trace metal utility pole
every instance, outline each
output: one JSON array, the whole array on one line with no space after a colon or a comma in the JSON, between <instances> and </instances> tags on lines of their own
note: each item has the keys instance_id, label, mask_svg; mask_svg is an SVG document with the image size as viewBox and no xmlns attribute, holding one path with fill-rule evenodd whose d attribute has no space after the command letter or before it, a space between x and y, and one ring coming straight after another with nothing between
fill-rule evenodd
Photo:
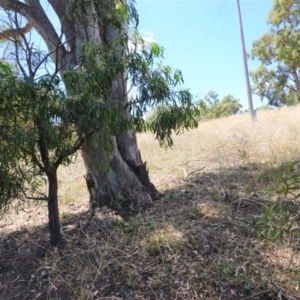
<instances>
[{"instance_id":1,"label":"metal utility pole","mask_svg":"<svg viewBox=\"0 0 300 300\"><path fill-rule=\"evenodd\" d=\"M250 84L248 68L246 54L245 44L243 30L242 20L240 7L239 0L236 0L237 4L238 16L239 22L240 34L242 50L244 66L245 78L247 89L248 102L250 115L251 115L251 119L254 120L256 119L255 112L253 108L252 94Z\"/></svg>"}]
</instances>

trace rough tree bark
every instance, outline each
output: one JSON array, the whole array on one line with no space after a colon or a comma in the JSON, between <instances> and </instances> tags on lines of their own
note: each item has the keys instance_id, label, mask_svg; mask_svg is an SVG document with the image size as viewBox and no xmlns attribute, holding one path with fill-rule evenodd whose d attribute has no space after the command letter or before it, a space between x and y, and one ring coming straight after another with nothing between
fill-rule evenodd
<instances>
[{"instance_id":1,"label":"rough tree bark","mask_svg":"<svg viewBox=\"0 0 300 300\"><path fill-rule=\"evenodd\" d=\"M49 173L47 174L48 182L48 216L49 221L50 241L51 245L57 247L59 243L61 238L60 233L60 224L59 220L58 201L57 195L58 187L58 183L57 176L56 172L54 173Z\"/></svg>"},{"instance_id":2,"label":"rough tree bark","mask_svg":"<svg viewBox=\"0 0 300 300\"><path fill-rule=\"evenodd\" d=\"M94 188L97 195L95 200L100 204L104 204L116 209L125 209L133 211L140 211L152 204L153 200L158 198L158 193L155 187L150 181L146 167L142 160L138 149L136 137L133 131L116 135L111 137L114 145L114 149L112 154L106 152L100 144L98 147L89 147L94 142L86 143L82 149L82 156L86 167L87 173L94 181ZM34 27L44 40L60 74L63 75L63 71L67 69L72 69L79 64L80 50L78 46L80 42L87 41L95 45L99 45L110 42L119 36L120 31L115 28L110 28L104 27L102 18L108 12L106 8L109 0L100 0L101 11L90 10L88 15L81 11L81 21L70 15L71 0L50 0L48 1L54 10L61 23L61 37L55 30L43 8L38 0L25 0L21 2L17 0L0 0L0 7L14 11L26 18L29 23ZM124 79L124 75L120 74L115 80L111 88L111 94L108 100L115 98L125 106L127 100L126 83ZM101 162L109 160L109 171L104 173L101 169ZM123 31L127 33L127 24L123 23ZM64 43L62 37L64 35Z\"/></svg>"}]
</instances>

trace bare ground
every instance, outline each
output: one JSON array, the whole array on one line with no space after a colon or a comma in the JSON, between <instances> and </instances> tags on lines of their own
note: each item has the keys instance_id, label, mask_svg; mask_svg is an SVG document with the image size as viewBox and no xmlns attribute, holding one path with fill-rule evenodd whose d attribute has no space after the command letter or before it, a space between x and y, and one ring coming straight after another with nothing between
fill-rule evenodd
<instances>
[{"instance_id":1,"label":"bare ground","mask_svg":"<svg viewBox=\"0 0 300 300\"><path fill-rule=\"evenodd\" d=\"M300 299L300 237L295 235L293 239L285 239L282 244L271 243L267 246L255 236L254 230L256 222L269 203L275 200L270 196L266 197L262 191L271 184L280 165L274 158L280 155L272 150L273 155L269 161L261 157L255 162L252 158L253 154L244 142L237 147L229 147L222 157L215 147L203 154L203 145L198 142L200 156L193 147L192 153L183 153L182 149L174 150L173 160L165 153L153 158L153 149L147 160L153 159L150 168L153 181L165 195L143 214L127 216L123 219L106 210L98 213L89 227L85 229L81 226L88 207L87 196L82 178L83 168L77 165L61 172L61 223L64 241L60 249L54 249L49 246L46 209L43 205L26 204L18 214L11 210L0 222L0 299L108 299L171 299L245 299ZM141 147L146 154L150 143L145 137L140 137ZM285 157L286 161L299 156L289 148L292 157ZM211 131L211 139L216 139L215 133ZM195 142L195 136L186 138Z\"/></svg>"}]
</instances>

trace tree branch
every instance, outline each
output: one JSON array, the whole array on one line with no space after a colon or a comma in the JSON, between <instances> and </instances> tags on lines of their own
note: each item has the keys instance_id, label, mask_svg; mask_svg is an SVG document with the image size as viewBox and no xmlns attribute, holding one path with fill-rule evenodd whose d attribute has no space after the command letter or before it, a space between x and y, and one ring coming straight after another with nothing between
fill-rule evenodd
<instances>
[{"instance_id":1,"label":"tree branch","mask_svg":"<svg viewBox=\"0 0 300 300\"><path fill-rule=\"evenodd\" d=\"M43 201L47 201L50 199L47 197L31 197L27 196L26 192L23 190L22 191L22 192L24 196L27 200Z\"/></svg>"},{"instance_id":2,"label":"tree branch","mask_svg":"<svg viewBox=\"0 0 300 300\"><path fill-rule=\"evenodd\" d=\"M25 3L21 2L17 0L0 0L0 7L9 10L13 11L20 14L27 19L27 20L37 31L41 35L47 46L48 50L52 53L52 57L53 61L57 64L58 69L60 69L66 65L66 50L60 38L56 32L53 26L41 5L39 0L25 0ZM53 50L57 49L57 51Z\"/></svg>"},{"instance_id":3,"label":"tree branch","mask_svg":"<svg viewBox=\"0 0 300 300\"><path fill-rule=\"evenodd\" d=\"M30 7L26 4L17 0L0 0L0 6L1 8L9 10L14 11L23 15L24 15L24 12L28 12L30 11Z\"/></svg>"},{"instance_id":4,"label":"tree branch","mask_svg":"<svg viewBox=\"0 0 300 300\"><path fill-rule=\"evenodd\" d=\"M0 31L0 40L6 40L15 41L16 36L22 35L22 36L27 33L32 29L32 25L29 23L28 23L23 27L16 26L18 27L16 28L14 28L2 31L1 33Z\"/></svg>"},{"instance_id":5,"label":"tree branch","mask_svg":"<svg viewBox=\"0 0 300 300\"><path fill-rule=\"evenodd\" d=\"M74 145L67 153L63 153L59 155L54 165L57 167L61 164L64 159L70 155L71 155L77 152L83 144L95 134L95 131L92 131L84 137L80 137L75 141Z\"/></svg>"},{"instance_id":6,"label":"tree branch","mask_svg":"<svg viewBox=\"0 0 300 300\"><path fill-rule=\"evenodd\" d=\"M46 173L46 169L43 165L38 159L34 153L30 151L29 152L26 148L20 147L21 151L23 151L23 152L31 157L34 163L36 163L36 164L40 169L42 172Z\"/></svg>"},{"instance_id":7,"label":"tree branch","mask_svg":"<svg viewBox=\"0 0 300 300\"><path fill-rule=\"evenodd\" d=\"M62 31L65 35L66 40L68 40L69 50L70 51L74 51L76 44L75 35L76 37L76 32L74 20L71 20L70 11L70 7L71 5L69 0L51 0L47 1L49 2L57 15L61 22L62 27Z\"/></svg>"}]
</instances>

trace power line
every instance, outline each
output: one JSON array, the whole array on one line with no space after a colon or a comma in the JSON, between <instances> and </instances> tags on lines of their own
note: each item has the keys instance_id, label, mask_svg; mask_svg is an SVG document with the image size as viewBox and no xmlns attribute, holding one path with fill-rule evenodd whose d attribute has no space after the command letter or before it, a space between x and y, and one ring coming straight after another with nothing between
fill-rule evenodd
<instances>
[{"instance_id":1,"label":"power line","mask_svg":"<svg viewBox=\"0 0 300 300\"><path fill-rule=\"evenodd\" d=\"M192 59L190 64L189 65L188 70L191 67L194 61L198 61L197 60L199 56L200 51L203 46L208 38L209 37L211 36L211 32L216 24L218 19L222 12L225 6L225 4L229 1L227 0L223 0L222 6L220 8L212 23L212 24L208 30L207 33L200 44L200 48L196 51L196 55L194 59Z\"/></svg>"},{"instance_id":2,"label":"power line","mask_svg":"<svg viewBox=\"0 0 300 300\"><path fill-rule=\"evenodd\" d=\"M194 67L197 67L202 64L202 63L206 57L207 55L210 51L212 47L221 33L225 26L232 14L234 10L234 7L233 7L225 21L219 31L210 45L208 49L202 57L202 58L198 64L195 64L193 69L191 73L193 75L195 71L194 70L198 69Z\"/></svg>"}]
</instances>

